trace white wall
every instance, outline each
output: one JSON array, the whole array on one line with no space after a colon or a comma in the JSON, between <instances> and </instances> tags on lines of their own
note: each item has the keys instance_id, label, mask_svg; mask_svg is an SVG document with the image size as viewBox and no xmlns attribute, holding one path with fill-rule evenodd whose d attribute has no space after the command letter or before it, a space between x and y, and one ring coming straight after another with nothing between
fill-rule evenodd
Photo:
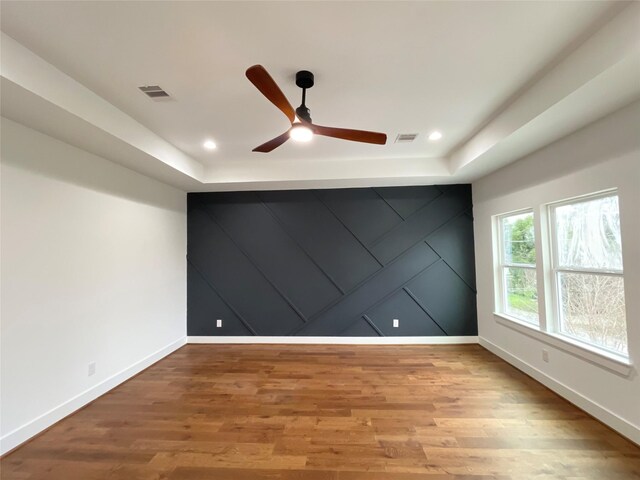
<instances>
[{"instance_id":1,"label":"white wall","mask_svg":"<svg viewBox=\"0 0 640 480\"><path fill-rule=\"evenodd\" d=\"M640 444L640 378L637 371L640 357L640 101L629 106L525 158L475 182L473 186L478 297L479 335L482 344L633 440ZM615 187L619 190L625 286L630 357L635 366L630 376L623 376L497 322L494 316L494 294L491 216ZM542 362L542 348L549 350L549 363Z\"/></svg>"},{"instance_id":2,"label":"white wall","mask_svg":"<svg viewBox=\"0 0 640 480\"><path fill-rule=\"evenodd\" d=\"M120 166L3 118L2 125L1 204L1 396L1 450L5 452L185 343L186 324L186 194ZM88 376L88 362L96 362L96 375Z\"/></svg>"}]
</instances>

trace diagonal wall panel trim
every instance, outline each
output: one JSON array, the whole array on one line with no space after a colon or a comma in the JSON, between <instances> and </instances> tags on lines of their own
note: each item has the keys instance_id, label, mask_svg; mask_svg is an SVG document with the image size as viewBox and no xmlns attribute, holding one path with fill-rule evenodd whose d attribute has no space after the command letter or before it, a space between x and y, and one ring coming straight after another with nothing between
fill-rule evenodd
<instances>
[{"instance_id":1,"label":"diagonal wall panel trim","mask_svg":"<svg viewBox=\"0 0 640 480\"><path fill-rule=\"evenodd\" d=\"M436 322L438 321L433 320L434 316L422 303L410 290L407 286L404 286L403 289L409 297L413 300L416 305L430 317L442 332L446 335L448 335L446 331Z\"/></svg>"},{"instance_id":2,"label":"diagonal wall panel trim","mask_svg":"<svg viewBox=\"0 0 640 480\"><path fill-rule=\"evenodd\" d=\"M252 335L257 335L251 326L233 306L228 302L224 298L216 289L188 259L187 265L190 294L187 310L190 321L188 322L187 335L194 336L201 335L206 335L209 329L207 324L211 317L224 317L225 321L224 326L228 336L228 326L229 320L237 319L247 331ZM198 291L198 285L199 281L206 286L208 291ZM216 298L224 305L216 305ZM225 306L230 311L225 313ZM243 333L237 333L239 336Z\"/></svg>"},{"instance_id":3,"label":"diagonal wall panel trim","mask_svg":"<svg viewBox=\"0 0 640 480\"><path fill-rule=\"evenodd\" d=\"M290 192L262 192L258 195L262 201L301 248L305 250L320 269L340 287L343 295L380 269L381 265L369 251L319 199L312 191L304 191ZM336 250L341 253L336 256Z\"/></svg>"},{"instance_id":4,"label":"diagonal wall panel trim","mask_svg":"<svg viewBox=\"0 0 640 480\"><path fill-rule=\"evenodd\" d=\"M300 318L228 238L203 210L193 210L188 213L188 260L195 265L205 279L234 307L258 335L271 335L273 331L278 331L280 335L285 335L302 323ZM212 325L215 326L215 318L212 318ZM189 283L186 290L189 297Z\"/></svg>"},{"instance_id":5,"label":"diagonal wall panel trim","mask_svg":"<svg viewBox=\"0 0 640 480\"><path fill-rule=\"evenodd\" d=\"M246 335L247 330L257 335L342 336L412 336L475 335L477 331L471 195L470 185L444 185L438 186L322 190L188 194L188 260L190 270L198 273L188 275L188 330L195 335L213 336ZM399 329L392 326L393 318L399 318ZM224 327L216 327L215 319L222 319Z\"/></svg>"},{"instance_id":6,"label":"diagonal wall panel trim","mask_svg":"<svg viewBox=\"0 0 640 480\"><path fill-rule=\"evenodd\" d=\"M433 319L407 292L406 286L386 298L368 311L368 315L371 319L382 332L391 336L440 336L446 333ZM399 324L395 326L387 320L390 318L399 320Z\"/></svg>"},{"instance_id":7,"label":"diagonal wall panel trim","mask_svg":"<svg viewBox=\"0 0 640 480\"><path fill-rule=\"evenodd\" d=\"M369 317L365 314L361 316L371 327L372 329L376 331L379 336L385 336L380 330Z\"/></svg>"},{"instance_id":8,"label":"diagonal wall panel trim","mask_svg":"<svg viewBox=\"0 0 640 480\"><path fill-rule=\"evenodd\" d=\"M376 188L374 189L400 216L403 220L407 220L411 215L430 202L442 194L442 190L437 186L420 186L416 187L402 187Z\"/></svg>"},{"instance_id":9,"label":"diagonal wall panel trim","mask_svg":"<svg viewBox=\"0 0 640 480\"><path fill-rule=\"evenodd\" d=\"M300 310L281 290L274 282L263 270L250 255L246 252L244 248L237 243L232 235L230 235L226 228L217 221L215 216L207 207L205 210L212 222L216 224L219 229L228 237L238 250L240 252L244 255L247 260L265 280L282 298L303 322L307 321L306 317Z\"/></svg>"},{"instance_id":10,"label":"diagonal wall panel trim","mask_svg":"<svg viewBox=\"0 0 640 480\"><path fill-rule=\"evenodd\" d=\"M460 275L450 264L445 261L447 260L442 259L442 260L451 271L458 276L459 279L466 284L468 288L477 293L475 286L470 285L467 280Z\"/></svg>"},{"instance_id":11,"label":"diagonal wall panel trim","mask_svg":"<svg viewBox=\"0 0 640 480\"><path fill-rule=\"evenodd\" d=\"M464 197L453 192L449 191L438 197L409 217L406 221L399 225L379 239L371 247L372 252L384 265L405 251L412 245L421 240L468 208L468 202Z\"/></svg>"},{"instance_id":12,"label":"diagonal wall panel trim","mask_svg":"<svg viewBox=\"0 0 640 480\"><path fill-rule=\"evenodd\" d=\"M473 243L466 240L473 237L473 219L466 211L461 214L453 218L440 228L430 234L425 240L429 246L435 250L455 273L475 292L476 287L475 282L475 264L466 260L474 256L473 247Z\"/></svg>"},{"instance_id":13,"label":"diagonal wall panel trim","mask_svg":"<svg viewBox=\"0 0 640 480\"><path fill-rule=\"evenodd\" d=\"M418 275L439 259L438 255L424 243L420 243L411 249L404 255L377 274L371 279L324 313L312 319L306 324L299 327L296 334L310 335L314 336L321 335L327 335L345 325L345 321L353 321L354 317L360 317L367 309L378 301L402 287L404 283Z\"/></svg>"},{"instance_id":14,"label":"diagonal wall panel trim","mask_svg":"<svg viewBox=\"0 0 640 480\"><path fill-rule=\"evenodd\" d=\"M402 217L384 201L378 193L372 189L340 189L315 191L318 197L354 235L363 245L368 246L379 237L397 225L402 224Z\"/></svg>"},{"instance_id":15,"label":"diagonal wall panel trim","mask_svg":"<svg viewBox=\"0 0 640 480\"><path fill-rule=\"evenodd\" d=\"M395 225L372 242L371 243L372 248L379 243L384 241L386 237L391 235L399 228L406 228L407 222L410 224L415 223L411 217L418 214L431 203L443 195L442 191L436 187L428 187L429 197L421 205L409 213L405 213L404 217L398 213L398 214L403 220L403 222ZM397 212L397 210L392 206L390 202L385 199L386 203ZM398 204L397 199L394 203ZM385 198L381 194L381 198Z\"/></svg>"},{"instance_id":16,"label":"diagonal wall panel trim","mask_svg":"<svg viewBox=\"0 0 640 480\"><path fill-rule=\"evenodd\" d=\"M343 296L346 292L331 275L321 267L321 266L310 253L307 248L306 250L298 239L291 234L290 230L288 233L290 237L302 251L306 254L309 259L326 277ZM267 210L271 215L275 221L279 223L282 227L285 232L286 230L286 224L279 218L277 214L273 209L273 208L263 202L263 204Z\"/></svg>"},{"instance_id":17,"label":"diagonal wall panel trim","mask_svg":"<svg viewBox=\"0 0 640 480\"><path fill-rule=\"evenodd\" d=\"M405 218L397 209L397 208L392 205L383 194L380 193L376 188L372 188L373 191L391 208L397 215L400 219L404 220Z\"/></svg>"},{"instance_id":18,"label":"diagonal wall panel trim","mask_svg":"<svg viewBox=\"0 0 640 480\"><path fill-rule=\"evenodd\" d=\"M475 295L468 287L444 262L440 261L434 267L423 272L408 283L407 287L429 314L448 335L455 336L463 332L471 334L477 331L477 325ZM454 299L458 300L446 302L442 299Z\"/></svg>"},{"instance_id":19,"label":"diagonal wall panel trim","mask_svg":"<svg viewBox=\"0 0 640 480\"><path fill-rule=\"evenodd\" d=\"M375 256L364 242L362 238L355 233L336 212L331 206L330 204L323 200L321 196L318 196L319 200L334 216L350 233L353 237L376 261L380 266L384 266Z\"/></svg>"},{"instance_id":20,"label":"diagonal wall panel trim","mask_svg":"<svg viewBox=\"0 0 640 480\"><path fill-rule=\"evenodd\" d=\"M340 291L317 266L273 217L254 193L242 193L240 202L227 202L228 194L219 194L223 202L202 202L204 208L239 249L300 317L303 321L340 296ZM309 290L304 282L299 282L300 277L314 285L313 292ZM281 267L287 264L287 270Z\"/></svg>"}]
</instances>

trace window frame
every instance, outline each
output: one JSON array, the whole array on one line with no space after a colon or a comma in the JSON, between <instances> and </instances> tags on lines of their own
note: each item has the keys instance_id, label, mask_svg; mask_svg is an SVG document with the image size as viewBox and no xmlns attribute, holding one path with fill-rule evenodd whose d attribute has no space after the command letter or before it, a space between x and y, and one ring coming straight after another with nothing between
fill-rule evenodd
<instances>
[{"instance_id":1,"label":"window frame","mask_svg":"<svg viewBox=\"0 0 640 480\"><path fill-rule=\"evenodd\" d=\"M621 221L620 234L624 234L622 205L623 201L617 188L595 190L585 194L580 194L561 200L552 199L532 202L528 206L507 212L492 215L491 224L493 264L494 310L493 315L496 323L527 337L531 338L625 378L629 377L635 369L630 356L598 346L559 332L557 327L560 308L558 301L561 297L557 295L556 283L558 276L553 269L558 263L555 259L557 248L557 239L555 233L555 212L551 207L588 201L598 197L618 196ZM503 249L502 218L528 212L533 212L536 250L538 305L539 324L519 319L504 312L506 286L503 280ZM604 269L595 269L599 275L601 272L615 274L620 273L624 280L624 272ZM570 273L586 273L578 269L562 268ZM627 314L627 339L629 339L629 323Z\"/></svg>"},{"instance_id":2,"label":"window frame","mask_svg":"<svg viewBox=\"0 0 640 480\"><path fill-rule=\"evenodd\" d=\"M520 323L537 327L540 325L540 309L538 300L538 322L532 322L509 313L507 309L507 288L506 269L511 268L519 268L531 270L536 274L536 287L538 299L540 298L540 289L537 274L539 262L538 257L539 254L537 249L538 241L535 227L536 217L534 210L531 208L525 208L496 216L497 240L497 252L498 260L497 265L499 284L496 309L503 315ZM510 262L506 262L503 221L506 218L524 214L531 214L533 219L534 239L536 246L536 263L532 264L526 264Z\"/></svg>"},{"instance_id":3,"label":"window frame","mask_svg":"<svg viewBox=\"0 0 640 480\"><path fill-rule=\"evenodd\" d=\"M628 355L588 341L564 333L561 329L563 318L562 295L562 289L560 277L563 273L572 274L615 276L624 280L624 258L622 258L623 268L619 270L615 269L568 267L560 266L557 230L556 208L568 205L573 205L610 197L617 197L619 206L619 195L617 189L603 191L545 204L548 222L547 229L550 252L549 267L550 274L548 277L550 281L547 290L551 296L553 308L546 312L547 323L546 331L570 342L577 343L605 354L628 359ZM627 331L627 342L628 340L628 322L624 321Z\"/></svg>"}]
</instances>

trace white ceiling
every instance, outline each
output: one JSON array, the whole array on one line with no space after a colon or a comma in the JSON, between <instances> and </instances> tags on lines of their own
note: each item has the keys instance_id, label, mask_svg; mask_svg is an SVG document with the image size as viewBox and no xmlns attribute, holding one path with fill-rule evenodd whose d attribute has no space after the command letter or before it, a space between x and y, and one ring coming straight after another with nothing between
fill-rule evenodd
<instances>
[{"instance_id":1,"label":"white ceiling","mask_svg":"<svg viewBox=\"0 0 640 480\"><path fill-rule=\"evenodd\" d=\"M3 32L208 169L209 176L232 183L245 179L233 176L239 167L277 170L291 160L321 171L327 162L356 161L366 178L369 162L420 161L435 163L457 151L556 60L568 54L624 7L621 3L580 1L518 2L31 2L2 1L1 26ZM388 145L376 146L316 137L310 145L289 142L270 154L251 153L252 148L287 130L288 120L251 85L243 74L247 67L258 63L265 66L295 107L300 103L300 91L293 82L297 69L313 70L317 81L306 97L314 120L319 124L387 132ZM136 87L156 83L172 94L170 100L153 101L142 94ZM393 144L397 133L419 133L413 144ZM202 149L202 141L212 137L220 147L213 153ZM434 129L444 132L440 142L429 142L426 137Z\"/></svg>"}]
</instances>

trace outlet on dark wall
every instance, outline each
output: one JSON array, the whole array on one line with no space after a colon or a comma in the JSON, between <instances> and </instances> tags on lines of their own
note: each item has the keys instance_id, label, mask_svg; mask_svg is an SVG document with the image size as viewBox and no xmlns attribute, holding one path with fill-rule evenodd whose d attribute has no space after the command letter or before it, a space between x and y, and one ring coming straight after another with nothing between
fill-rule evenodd
<instances>
[{"instance_id":1,"label":"outlet on dark wall","mask_svg":"<svg viewBox=\"0 0 640 480\"><path fill-rule=\"evenodd\" d=\"M217 193L190 193L188 197L188 336L236 335L389 336L412 336L477 335L477 329L471 185L432 186L320 190ZM216 327L216 319L223 319L223 327ZM399 319L398 327L393 327L393 319Z\"/></svg>"}]
</instances>

